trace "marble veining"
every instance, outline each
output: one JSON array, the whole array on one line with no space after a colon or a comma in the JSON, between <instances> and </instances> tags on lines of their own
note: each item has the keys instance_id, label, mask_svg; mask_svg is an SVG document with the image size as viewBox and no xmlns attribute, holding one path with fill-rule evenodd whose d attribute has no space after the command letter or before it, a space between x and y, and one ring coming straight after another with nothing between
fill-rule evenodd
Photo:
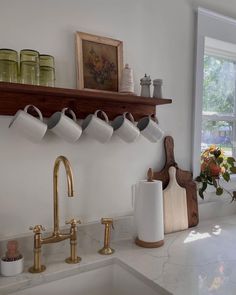
<instances>
[{"instance_id":1,"label":"marble veining","mask_svg":"<svg viewBox=\"0 0 236 295\"><path fill-rule=\"evenodd\" d=\"M197 227L165 236L165 243L163 247L155 249L149 249L141 248L135 245L131 236L126 232L124 224L119 228L126 233L120 235L124 239L118 239L119 233L116 232L117 239L113 239L112 246L116 251L112 257L117 258L133 269L137 271L153 281L157 284L173 294L180 295L203 295L207 294L218 295L236 295L236 215L204 221L200 223ZM45 273L34 275L27 273L27 268L32 262L27 259L24 273L16 277L8 278L0 277L0 295L9 294L13 291L47 282L80 272L90 268L92 264L105 261L112 258L98 255L97 250L101 247L102 243L100 236L93 235L96 231L96 225L89 234L86 230L81 230L79 234L79 246L78 253L82 257L82 261L80 265L69 265L64 263L65 251L69 251L68 247L64 246L53 253L48 253L44 257L47 268Z\"/></svg>"}]
</instances>

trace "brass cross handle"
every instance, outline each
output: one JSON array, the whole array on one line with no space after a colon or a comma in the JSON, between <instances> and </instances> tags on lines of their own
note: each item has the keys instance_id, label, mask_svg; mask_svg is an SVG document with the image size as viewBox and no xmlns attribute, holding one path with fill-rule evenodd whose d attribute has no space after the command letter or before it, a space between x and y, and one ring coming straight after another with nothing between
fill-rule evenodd
<instances>
[{"instance_id":1,"label":"brass cross handle","mask_svg":"<svg viewBox=\"0 0 236 295\"><path fill-rule=\"evenodd\" d=\"M29 228L31 231L32 229L35 234L40 233L42 232L40 231L45 231L45 227L44 227L41 225L35 225L37 226L32 227L34 226L30 226Z\"/></svg>"},{"instance_id":2,"label":"brass cross handle","mask_svg":"<svg viewBox=\"0 0 236 295\"><path fill-rule=\"evenodd\" d=\"M70 235L69 233L70 239L70 257L66 258L66 263L73 264L78 263L82 260L81 259L78 255L77 257L77 233L78 227L77 229L77 224L81 224L81 221L74 218L73 218L70 220L65 222L65 224L70 224Z\"/></svg>"},{"instance_id":3,"label":"brass cross handle","mask_svg":"<svg viewBox=\"0 0 236 295\"><path fill-rule=\"evenodd\" d=\"M72 219L70 221L66 221L65 224L70 224L72 226L76 226L77 224L81 224L81 221L80 220Z\"/></svg>"}]
</instances>

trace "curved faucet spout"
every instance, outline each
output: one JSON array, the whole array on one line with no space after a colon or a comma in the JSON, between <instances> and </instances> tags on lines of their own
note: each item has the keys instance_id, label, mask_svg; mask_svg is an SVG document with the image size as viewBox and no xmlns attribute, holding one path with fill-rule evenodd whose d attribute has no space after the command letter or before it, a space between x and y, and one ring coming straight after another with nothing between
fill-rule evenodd
<instances>
[{"instance_id":1,"label":"curved faucet spout","mask_svg":"<svg viewBox=\"0 0 236 295\"><path fill-rule=\"evenodd\" d=\"M72 197L74 196L74 192L73 188L74 184L73 177L72 169L70 163L67 158L63 156L59 156L55 161L54 165L53 176L53 196L54 204L53 202L54 208L54 228L53 235L56 236L60 233L59 228L59 209L58 190L58 179L60 163L62 162L64 165L66 172L68 191L68 197Z\"/></svg>"},{"instance_id":2,"label":"curved faucet spout","mask_svg":"<svg viewBox=\"0 0 236 295\"><path fill-rule=\"evenodd\" d=\"M53 174L53 202L54 224L54 229L52 235L44 238L42 236L42 230L45 230L42 225L37 225L34 227L29 228L34 230L34 262L33 266L29 268L29 272L34 273L39 273L43 272L46 268L45 266L41 264L41 248L43 244L47 244L56 243L70 238L70 257L66 258L66 263L74 264L80 262L81 258L77 254L77 223L81 222L73 219L66 224L71 224L70 232L64 233L60 233L59 222L59 211L58 188L58 179L60 163L62 162L65 168L66 172L67 183L68 189L68 197L74 197L73 185L74 186L72 169L70 163L67 158L63 156L60 156L55 159Z\"/></svg>"}]
</instances>

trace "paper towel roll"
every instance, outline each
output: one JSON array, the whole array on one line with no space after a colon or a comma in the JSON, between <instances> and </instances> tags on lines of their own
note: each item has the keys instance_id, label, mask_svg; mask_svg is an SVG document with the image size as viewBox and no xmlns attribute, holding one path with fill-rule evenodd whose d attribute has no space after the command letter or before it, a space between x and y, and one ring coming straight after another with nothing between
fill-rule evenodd
<instances>
[{"instance_id":1,"label":"paper towel roll","mask_svg":"<svg viewBox=\"0 0 236 295\"><path fill-rule=\"evenodd\" d=\"M164 240L164 232L163 209L163 200L162 181L156 181L150 182L146 181L141 181L137 184L136 188L135 199L135 220L137 227L138 239L142 241L150 243L162 241Z\"/></svg>"}]
</instances>

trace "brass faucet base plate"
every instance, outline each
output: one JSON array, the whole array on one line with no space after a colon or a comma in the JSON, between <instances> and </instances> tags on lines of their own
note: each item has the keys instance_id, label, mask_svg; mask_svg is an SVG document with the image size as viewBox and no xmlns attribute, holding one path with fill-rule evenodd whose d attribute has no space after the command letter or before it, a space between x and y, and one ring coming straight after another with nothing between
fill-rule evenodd
<instances>
[{"instance_id":1,"label":"brass faucet base plate","mask_svg":"<svg viewBox=\"0 0 236 295\"><path fill-rule=\"evenodd\" d=\"M34 268L34 266L31 267L27 270L31 273L40 273L45 271L46 270L46 266L42 265L40 269L38 270Z\"/></svg>"},{"instance_id":2,"label":"brass faucet base plate","mask_svg":"<svg viewBox=\"0 0 236 295\"><path fill-rule=\"evenodd\" d=\"M114 249L110 248L103 248L101 249L97 252L103 255L110 255L114 253L116 251Z\"/></svg>"},{"instance_id":3,"label":"brass faucet base plate","mask_svg":"<svg viewBox=\"0 0 236 295\"><path fill-rule=\"evenodd\" d=\"M80 262L82 260L81 257L78 257L74 260L71 259L71 257L69 257L65 259L65 262L69 264L76 264Z\"/></svg>"}]
</instances>

